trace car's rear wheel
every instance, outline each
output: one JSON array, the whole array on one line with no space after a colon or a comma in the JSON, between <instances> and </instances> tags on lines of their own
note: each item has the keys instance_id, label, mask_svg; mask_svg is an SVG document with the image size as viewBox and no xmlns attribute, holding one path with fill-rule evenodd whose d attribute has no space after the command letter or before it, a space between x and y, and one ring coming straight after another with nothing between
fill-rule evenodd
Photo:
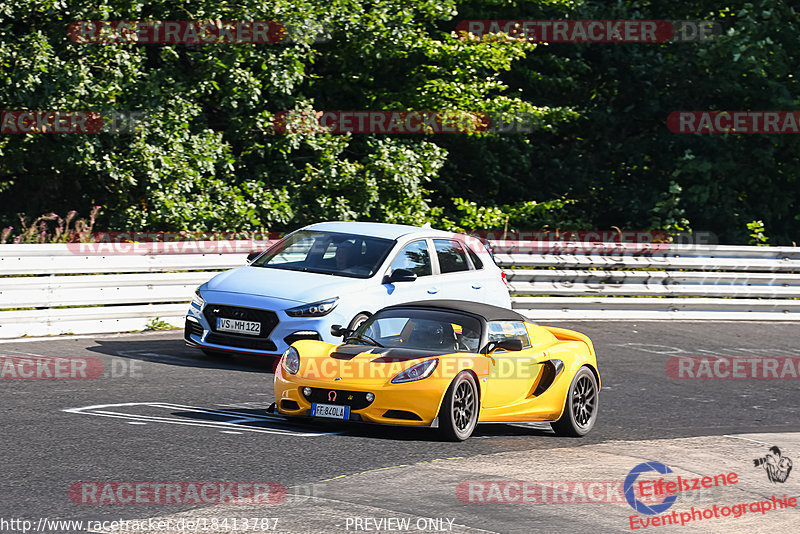
<instances>
[{"instance_id":1,"label":"car's rear wheel","mask_svg":"<svg viewBox=\"0 0 800 534\"><path fill-rule=\"evenodd\" d=\"M594 425L598 415L599 399L599 390L596 379L592 371L587 367L582 367L576 374L571 383L565 402L563 414L559 420L551 423L553 430L560 436L580 437L588 433Z\"/></svg>"},{"instance_id":2,"label":"car's rear wheel","mask_svg":"<svg viewBox=\"0 0 800 534\"><path fill-rule=\"evenodd\" d=\"M439 433L442 438L449 441L464 441L472 434L477 423L479 410L479 402L478 389L474 377L467 371L461 371L450 385L445 395L439 414Z\"/></svg>"}]
</instances>

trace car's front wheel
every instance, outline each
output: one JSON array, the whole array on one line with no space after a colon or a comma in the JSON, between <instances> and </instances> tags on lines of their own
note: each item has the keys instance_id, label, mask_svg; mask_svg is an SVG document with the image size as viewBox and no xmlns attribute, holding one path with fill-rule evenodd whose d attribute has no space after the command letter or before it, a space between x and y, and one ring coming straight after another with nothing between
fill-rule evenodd
<instances>
[{"instance_id":1,"label":"car's front wheel","mask_svg":"<svg viewBox=\"0 0 800 534\"><path fill-rule=\"evenodd\" d=\"M450 385L445 395L439 414L439 433L442 438L449 441L464 441L472 434L477 423L479 410L479 402L478 389L473 375L467 371L461 371Z\"/></svg>"},{"instance_id":2,"label":"car's front wheel","mask_svg":"<svg viewBox=\"0 0 800 534\"><path fill-rule=\"evenodd\" d=\"M348 328L351 332L354 331L370 317L370 315L362 312L356 315L349 324Z\"/></svg>"},{"instance_id":3,"label":"car's front wheel","mask_svg":"<svg viewBox=\"0 0 800 534\"><path fill-rule=\"evenodd\" d=\"M562 436L579 437L588 433L594 425L598 414L598 397L599 389L593 372L588 367L582 367L576 374L572 381L565 402L563 414L559 420L550 424L557 435Z\"/></svg>"}]
</instances>

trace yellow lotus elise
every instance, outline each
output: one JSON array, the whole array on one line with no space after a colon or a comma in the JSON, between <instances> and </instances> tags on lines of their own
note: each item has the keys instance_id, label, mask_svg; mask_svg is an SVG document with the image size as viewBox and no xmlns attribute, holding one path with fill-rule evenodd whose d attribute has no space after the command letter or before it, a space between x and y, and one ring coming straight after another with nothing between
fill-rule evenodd
<instances>
[{"instance_id":1,"label":"yellow lotus elise","mask_svg":"<svg viewBox=\"0 0 800 534\"><path fill-rule=\"evenodd\" d=\"M274 375L275 409L285 416L323 418L395 425L435 427L446 440L463 441L471 435L477 423L549 421L557 435L582 436L589 432L597 419L600 381L593 344L587 336L570 330L534 325L516 311L485 304L451 300L434 300L391 306L380 310L353 331L334 325L332 334L344 337L344 343L337 345L311 340L297 340L283 353Z\"/></svg>"}]
</instances>

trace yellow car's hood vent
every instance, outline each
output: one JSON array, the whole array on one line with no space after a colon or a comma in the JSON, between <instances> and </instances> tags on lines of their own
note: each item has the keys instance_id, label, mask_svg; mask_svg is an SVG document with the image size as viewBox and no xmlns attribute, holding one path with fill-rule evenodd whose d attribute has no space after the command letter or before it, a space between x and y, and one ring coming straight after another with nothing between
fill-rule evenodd
<instances>
[{"instance_id":1,"label":"yellow car's hood vent","mask_svg":"<svg viewBox=\"0 0 800 534\"><path fill-rule=\"evenodd\" d=\"M341 345L334 348L329 355L332 358L340 360L351 360L358 356L363 355L364 358L370 358L370 361L376 363L388 363L403 362L412 360L438 356L452 353L452 351L440 350L431 350L400 348L378 347L371 347L364 345Z\"/></svg>"}]
</instances>

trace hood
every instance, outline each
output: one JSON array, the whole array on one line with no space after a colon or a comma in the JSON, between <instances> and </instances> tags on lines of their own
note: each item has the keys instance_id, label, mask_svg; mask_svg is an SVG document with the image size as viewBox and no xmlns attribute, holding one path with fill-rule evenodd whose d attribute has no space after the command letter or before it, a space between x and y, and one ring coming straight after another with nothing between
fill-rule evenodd
<instances>
[{"instance_id":1,"label":"hood","mask_svg":"<svg viewBox=\"0 0 800 534\"><path fill-rule=\"evenodd\" d=\"M329 356L336 359L343 360L350 360L359 355L363 355L362 358L367 359L372 363L380 364L385 363L406 362L411 360L424 359L453 353L450 351L438 351L402 348L374 347L362 345L353 345L347 344L334 347Z\"/></svg>"},{"instance_id":2,"label":"hood","mask_svg":"<svg viewBox=\"0 0 800 534\"><path fill-rule=\"evenodd\" d=\"M277 298L302 303L308 303L320 300L357 292L362 288L366 280L323 274L259 267L244 266L218 274L207 283L204 289L221 292L246 294Z\"/></svg>"},{"instance_id":3,"label":"hood","mask_svg":"<svg viewBox=\"0 0 800 534\"><path fill-rule=\"evenodd\" d=\"M353 384L355 380L361 386L376 386L387 383L402 371L419 361L453 353L444 351L433 351L399 348L384 348L365 345L337 345L314 357L305 357L301 348L301 368L299 375L306 379L319 380L334 383L339 380L343 380L343 384ZM471 356L465 353L466 359Z\"/></svg>"}]
</instances>

